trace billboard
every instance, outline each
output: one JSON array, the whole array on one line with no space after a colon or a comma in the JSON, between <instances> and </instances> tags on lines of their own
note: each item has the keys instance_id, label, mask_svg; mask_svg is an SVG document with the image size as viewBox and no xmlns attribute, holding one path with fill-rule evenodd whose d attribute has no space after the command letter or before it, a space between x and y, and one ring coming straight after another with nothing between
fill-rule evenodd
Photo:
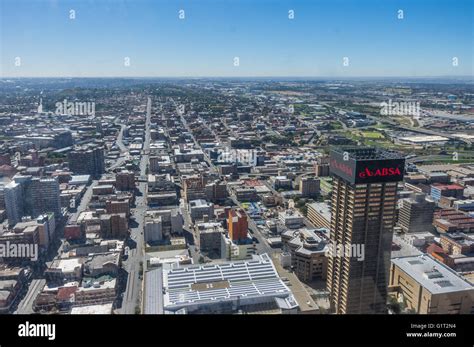
<instances>
[{"instance_id":1,"label":"billboard","mask_svg":"<svg viewBox=\"0 0 474 347\"><path fill-rule=\"evenodd\" d=\"M352 184L377 183L392 182L403 181L405 162L405 158L395 159L383 159L383 156L379 159L363 159L357 160L353 158L341 151L331 151L330 160L330 170L331 174L335 175Z\"/></svg>"}]
</instances>

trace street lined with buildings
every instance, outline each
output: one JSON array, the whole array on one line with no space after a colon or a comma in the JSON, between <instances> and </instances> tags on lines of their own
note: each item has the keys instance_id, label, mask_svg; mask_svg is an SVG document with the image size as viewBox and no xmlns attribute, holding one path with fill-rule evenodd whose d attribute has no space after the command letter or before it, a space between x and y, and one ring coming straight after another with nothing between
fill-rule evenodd
<instances>
[{"instance_id":1,"label":"street lined with buildings","mask_svg":"<svg viewBox=\"0 0 474 347\"><path fill-rule=\"evenodd\" d=\"M17 138L26 149L14 157L3 149L0 158L9 169L8 183L1 186L3 226L0 240L16 244L27 242L38 246L39 261L3 265L5 286L14 277L18 283L3 308L18 313L79 313L84 312L124 314L153 313L383 313L470 312L472 305L472 233L474 224L473 163L469 161L466 135L456 134L434 137L424 137L393 119L389 120L343 107L328 99L341 97L323 86L319 95L277 93L259 82L232 83L224 87L210 83L198 96L190 91L205 82L195 81L190 84L146 89L138 94L122 89L117 98L104 97L113 107L105 113L78 121L74 115L61 115L61 123L72 124L46 137ZM390 275L408 265L414 265L406 280L432 293L430 305L414 300L401 281ZM444 163L450 156L447 140L454 142L459 155ZM38 106L37 119L48 123L48 113ZM412 127L419 122L435 126L422 116L411 120ZM453 300L455 308L446 308L440 301ZM376 92L369 84L367 92L377 99ZM430 265L437 270L426 270L417 263ZM240 277L243 268L251 277ZM429 162L438 157L444 162Z\"/></svg>"}]
</instances>

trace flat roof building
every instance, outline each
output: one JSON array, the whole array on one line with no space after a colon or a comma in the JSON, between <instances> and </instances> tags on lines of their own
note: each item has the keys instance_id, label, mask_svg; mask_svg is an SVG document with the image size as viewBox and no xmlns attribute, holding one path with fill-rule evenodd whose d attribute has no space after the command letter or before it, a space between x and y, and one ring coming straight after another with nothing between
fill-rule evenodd
<instances>
[{"instance_id":1,"label":"flat roof building","mask_svg":"<svg viewBox=\"0 0 474 347\"><path fill-rule=\"evenodd\" d=\"M398 294L403 296L409 309L413 309L416 313L423 314L474 314L474 289L473 285L460 276L454 271L445 265L440 263L428 255L422 255L420 256L412 256L392 259L390 275L390 286L394 287L398 290Z\"/></svg>"},{"instance_id":2,"label":"flat roof building","mask_svg":"<svg viewBox=\"0 0 474 347\"><path fill-rule=\"evenodd\" d=\"M316 227L320 227L330 229L331 217L331 211L329 205L325 203L312 203L307 205L308 209L307 210L307 216L311 223Z\"/></svg>"},{"instance_id":3,"label":"flat roof building","mask_svg":"<svg viewBox=\"0 0 474 347\"><path fill-rule=\"evenodd\" d=\"M248 312L264 306L280 309L282 313L296 312L298 305L291 291L279 277L271 260L266 253L251 260L228 262L218 264L185 266L172 269L160 268L146 273L144 310L145 314L210 313L229 313Z\"/></svg>"}]
</instances>

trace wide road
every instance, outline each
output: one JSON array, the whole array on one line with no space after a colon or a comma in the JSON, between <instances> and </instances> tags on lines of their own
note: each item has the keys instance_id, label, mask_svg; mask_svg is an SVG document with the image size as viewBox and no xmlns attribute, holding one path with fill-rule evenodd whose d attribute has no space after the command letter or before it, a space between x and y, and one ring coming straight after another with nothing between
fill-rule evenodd
<instances>
[{"instance_id":1,"label":"wide road","mask_svg":"<svg viewBox=\"0 0 474 347\"><path fill-rule=\"evenodd\" d=\"M129 250L128 257L123 263L123 267L128 274L128 278L126 288L123 297L122 305L120 313L125 314L132 314L136 313L136 307L140 307L139 299L140 295L142 280L139 278L140 266L141 261L145 267L144 254L144 215L147 209L146 190L146 182L138 182L138 189L141 193L136 198L136 207L131 212L131 218L135 220L136 226L130 229L130 237L136 246ZM151 108L152 107L151 98L148 98L146 111L145 138L140 164L140 176L146 176L146 170L149 158L150 138Z\"/></svg>"}]
</instances>

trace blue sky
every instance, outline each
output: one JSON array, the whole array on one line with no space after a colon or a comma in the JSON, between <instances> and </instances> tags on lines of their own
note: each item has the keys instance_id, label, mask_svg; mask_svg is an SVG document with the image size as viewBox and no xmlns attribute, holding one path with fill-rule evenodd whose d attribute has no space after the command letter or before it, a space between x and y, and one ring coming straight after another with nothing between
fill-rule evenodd
<instances>
[{"instance_id":1,"label":"blue sky","mask_svg":"<svg viewBox=\"0 0 474 347\"><path fill-rule=\"evenodd\" d=\"M169 77L234 76L366 77L371 76L449 76L473 74L473 43L474 1L470 0L246 0L1 0L0 59L1 77L48 77L63 76L90 77L129 76ZM179 9L185 10L185 20L178 19ZM397 19L398 9L404 10L404 20ZM294 10L295 16L291 21L288 17L288 10ZM77 18L72 20L68 17L72 8ZM349 57L349 66L343 66L343 57ZM21 58L21 66L15 66L15 57ZM458 57L458 67L452 64L453 57ZM234 66L234 56L239 58L239 66ZM126 56L130 59L130 67L124 64Z\"/></svg>"}]
</instances>

